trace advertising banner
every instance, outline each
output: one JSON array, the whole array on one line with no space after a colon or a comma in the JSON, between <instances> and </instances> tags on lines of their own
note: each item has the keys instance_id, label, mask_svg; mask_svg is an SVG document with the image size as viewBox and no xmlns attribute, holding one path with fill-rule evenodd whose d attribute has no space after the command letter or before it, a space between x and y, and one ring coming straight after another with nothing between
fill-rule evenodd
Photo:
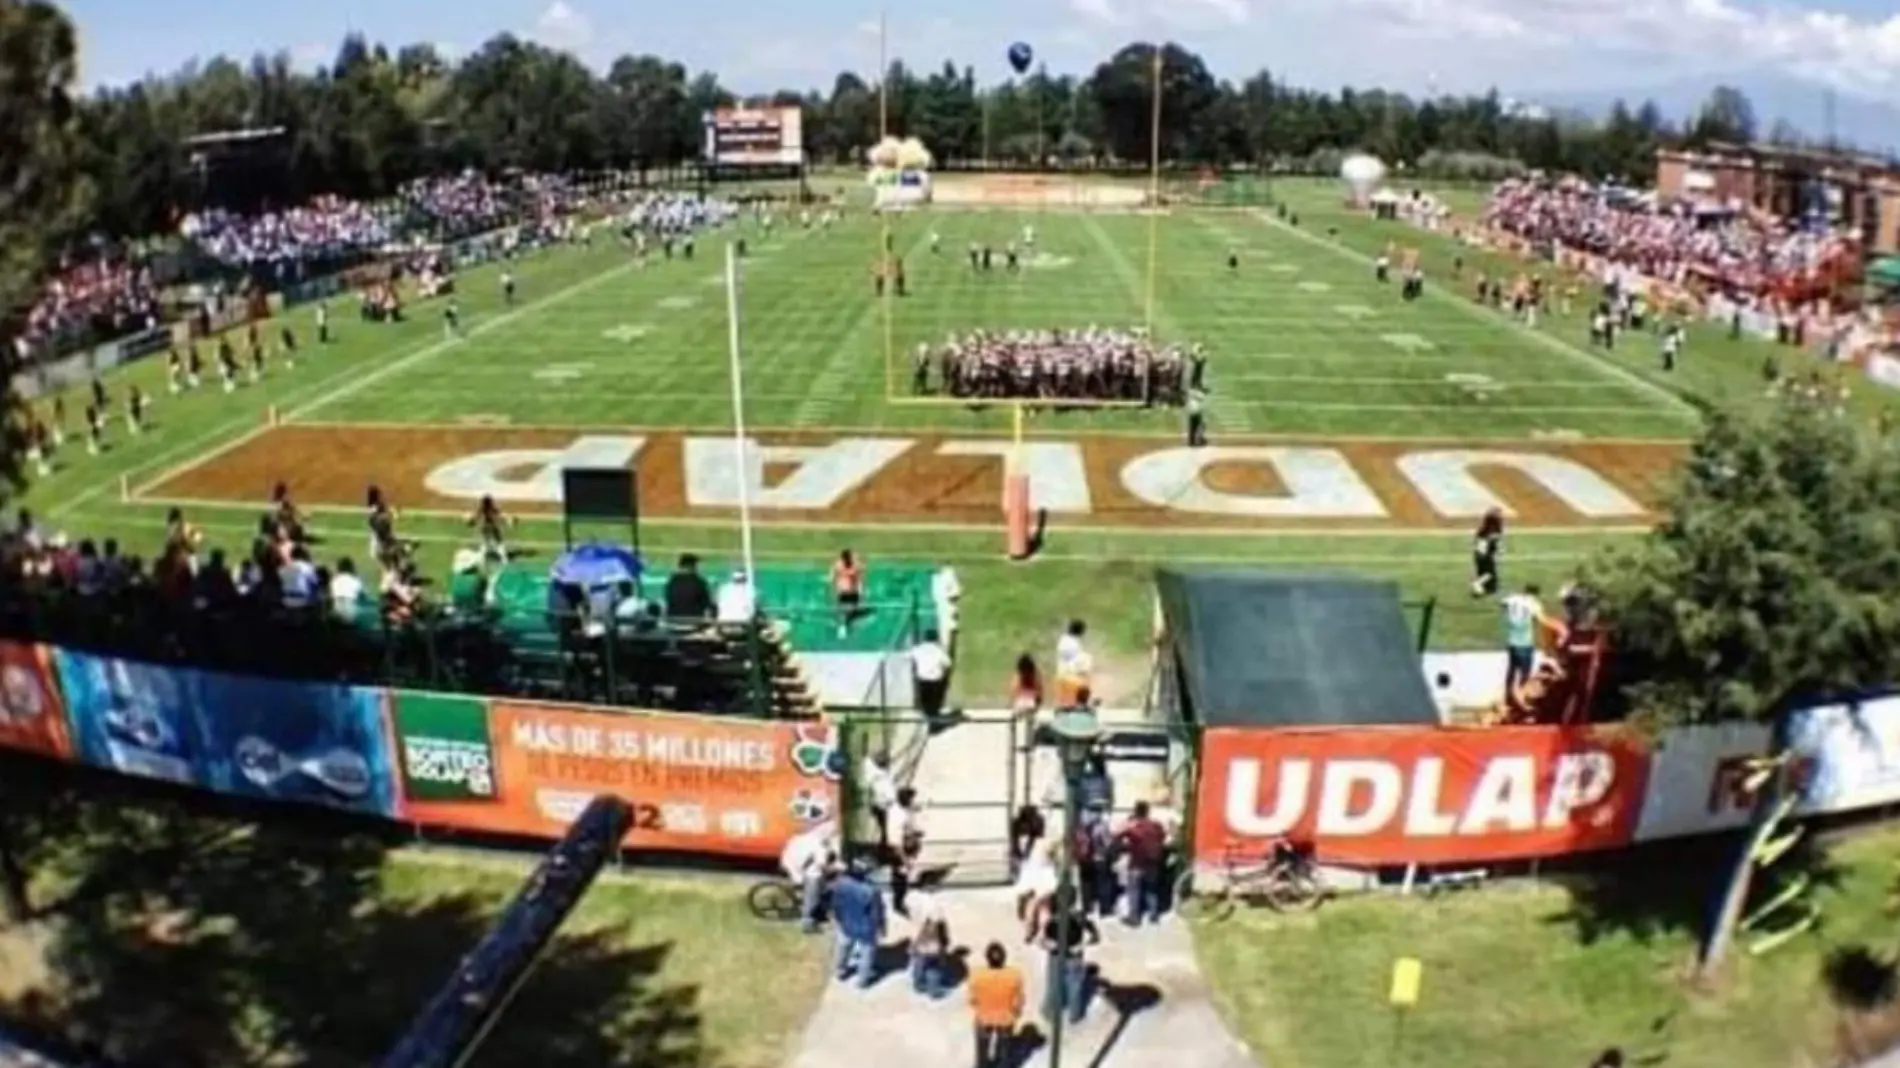
<instances>
[{"instance_id":1,"label":"advertising banner","mask_svg":"<svg viewBox=\"0 0 1900 1068\"><path fill-rule=\"evenodd\" d=\"M1743 787L1749 762L1767 753L1770 733L1765 725L1753 723L1685 726L1665 732L1652 755L1642 814L1635 836L1638 842L1731 830L1748 824L1753 802Z\"/></svg>"},{"instance_id":2,"label":"advertising banner","mask_svg":"<svg viewBox=\"0 0 1900 1068\"><path fill-rule=\"evenodd\" d=\"M405 819L482 833L556 837L600 793L614 794L633 806L636 820L625 844L630 848L774 858L793 835L835 814L840 766L831 729L825 724L795 724L398 692L391 694L391 719L401 761Z\"/></svg>"},{"instance_id":3,"label":"advertising banner","mask_svg":"<svg viewBox=\"0 0 1900 1068\"><path fill-rule=\"evenodd\" d=\"M50 647L36 644L0 641L0 747L71 760L73 753L65 709L52 667Z\"/></svg>"},{"instance_id":4,"label":"advertising banner","mask_svg":"<svg viewBox=\"0 0 1900 1068\"><path fill-rule=\"evenodd\" d=\"M1257 854L1276 838L1311 844L1322 861L1348 865L1453 864L1539 857L1624 846L1631 841L1643 798L1648 757L1634 741L1578 728L1505 727L1484 729L1378 728L1332 730L1214 730L1205 734L1195 839L1198 862L1216 864L1228 849Z\"/></svg>"},{"instance_id":5,"label":"advertising banner","mask_svg":"<svg viewBox=\"0 0 1900 1068\"><path fill-rule=\"evenodd\" d=\"M1803 814L1830 814L1900 803L1900 697L1883 697L1857 703L1820 706L1794 712L1789 725L1789 743L1795 755L1792 766L1793 786L1804 795L1799 811Z\"/></svg>"},{"instance_id":6,"label":"advertising banner","mask_svg":"<svg viewBox=\"0 0 1900 1068\"><path fill-rule=\"evenodd\" d=\"M79 760L97 767L252 798L311 804L389 817L397 815L393 769L383 722L381 690L249 677L162 666L59 650L54 655Z\"/></svg>"}]
</instances>

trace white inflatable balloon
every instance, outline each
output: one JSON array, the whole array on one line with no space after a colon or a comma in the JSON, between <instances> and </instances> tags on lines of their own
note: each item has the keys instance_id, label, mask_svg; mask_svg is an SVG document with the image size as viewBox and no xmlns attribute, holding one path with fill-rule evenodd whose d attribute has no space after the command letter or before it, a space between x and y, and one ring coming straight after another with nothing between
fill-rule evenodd
<instances>
[{"instance_id":1,"label":"white inflatable balloon","mask_svg":"<svg viewBox=\"0 0 1900 1068\"><path fill-rule=\"evenodd\" d=\"M1376 157L1365 154L1356 154L1346 158L1341 164L1341 176L1351 190L1355 199L1362 202L1366 200L1384 178L1387 172L1385 164Z\"/></svg>"}]
</instances>

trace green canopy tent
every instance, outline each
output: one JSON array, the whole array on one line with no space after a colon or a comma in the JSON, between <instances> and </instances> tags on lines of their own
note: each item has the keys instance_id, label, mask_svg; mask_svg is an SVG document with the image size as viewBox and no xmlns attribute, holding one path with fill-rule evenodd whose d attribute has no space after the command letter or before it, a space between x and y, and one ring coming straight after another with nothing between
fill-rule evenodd
<instances>
[{"instance_id":1,"label":"green canopy tent","mask_svg":"<svg viewBox=\"0 0 1900 1068\"><path fill-rule=\"evenodd\" d=\"M1890 256L1875 261L1867 267L1866 276L1867 280L1874 285L1886 289L1900 289L1900 256Z\"/></svg>"},{"instance_id":2,"label":"green canopy tent","mask_svg":"<svg viewBox=\"0 0 1900 1068\"><path fill-rule=\"evenodd\" d=\"M1235 571L1185 571L1166 569L1155 576L1165 636L1161 649L1159 704L1170 721L1204 727L1256 727L1438 725L1439 719L1396 585L1390 582Z\"/></svg>"}]
</instances>

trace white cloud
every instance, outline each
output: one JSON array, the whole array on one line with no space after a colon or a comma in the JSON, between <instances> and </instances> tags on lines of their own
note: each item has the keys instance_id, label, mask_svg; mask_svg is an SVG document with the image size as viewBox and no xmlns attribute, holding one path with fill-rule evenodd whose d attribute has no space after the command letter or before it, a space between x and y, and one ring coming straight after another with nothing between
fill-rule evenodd
<instances>
[{"instance_id":1,"label":"white cloud","mask_svg":"<svg viewBox=\"0 0 1900 1068\"><path fill-rule=\"evenodd\" d=\"M1118 26L1126 24L1129 17L1109 0L1069 0L1070 10L1084 19L1105 26Z\"/></svg>"},{"instance_id":2,"label":"white cloud","mask_svg":"<svg viewBox=\"0 0 1900 1068\"><path fill-rule=\"evenodd\" d=\"M1879 20L1804 5L1758 6L1727 0L1349 0L1289 0L1318 16L1323 5L1385 41L1384 48L1409 44L1441 66L1483 79L1508 69L1518 78L1540 71L1560 79L1620 78L1646 70L1652 82L1690 75L1770 70L1824 82L1849 91L1900 101L1900 13Z\"/></svg>"},{"instance_id":3,"label":"white cloud","mask_svg":"<svg viewBox=\"0 0 1900 1068\"><path fill-rule=\"evenodd\" d=\"M587 48L594 40L594 29L590 18L564 0L553 0L536 21L533 32L534 39L552 48L577 51Z\"/></svg>"}]
</instances>

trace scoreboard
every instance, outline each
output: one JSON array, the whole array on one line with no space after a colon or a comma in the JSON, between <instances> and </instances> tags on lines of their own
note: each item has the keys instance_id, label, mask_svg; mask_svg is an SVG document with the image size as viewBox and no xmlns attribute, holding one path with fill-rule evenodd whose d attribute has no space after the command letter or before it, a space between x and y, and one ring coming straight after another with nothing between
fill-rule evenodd
<instances>
[{"instance_id":1,"label":"scoreboard","mask_svg":"<svg viewBox=\"0 0 1900 1068\"><path fill-rule=\"evenodd\" d=\"M704 162L716 166L749 166L798 167L804 164L804 148L802 138L802 110L796 107L723 108L703 114Z\"/></svg>"}]
</instances>

